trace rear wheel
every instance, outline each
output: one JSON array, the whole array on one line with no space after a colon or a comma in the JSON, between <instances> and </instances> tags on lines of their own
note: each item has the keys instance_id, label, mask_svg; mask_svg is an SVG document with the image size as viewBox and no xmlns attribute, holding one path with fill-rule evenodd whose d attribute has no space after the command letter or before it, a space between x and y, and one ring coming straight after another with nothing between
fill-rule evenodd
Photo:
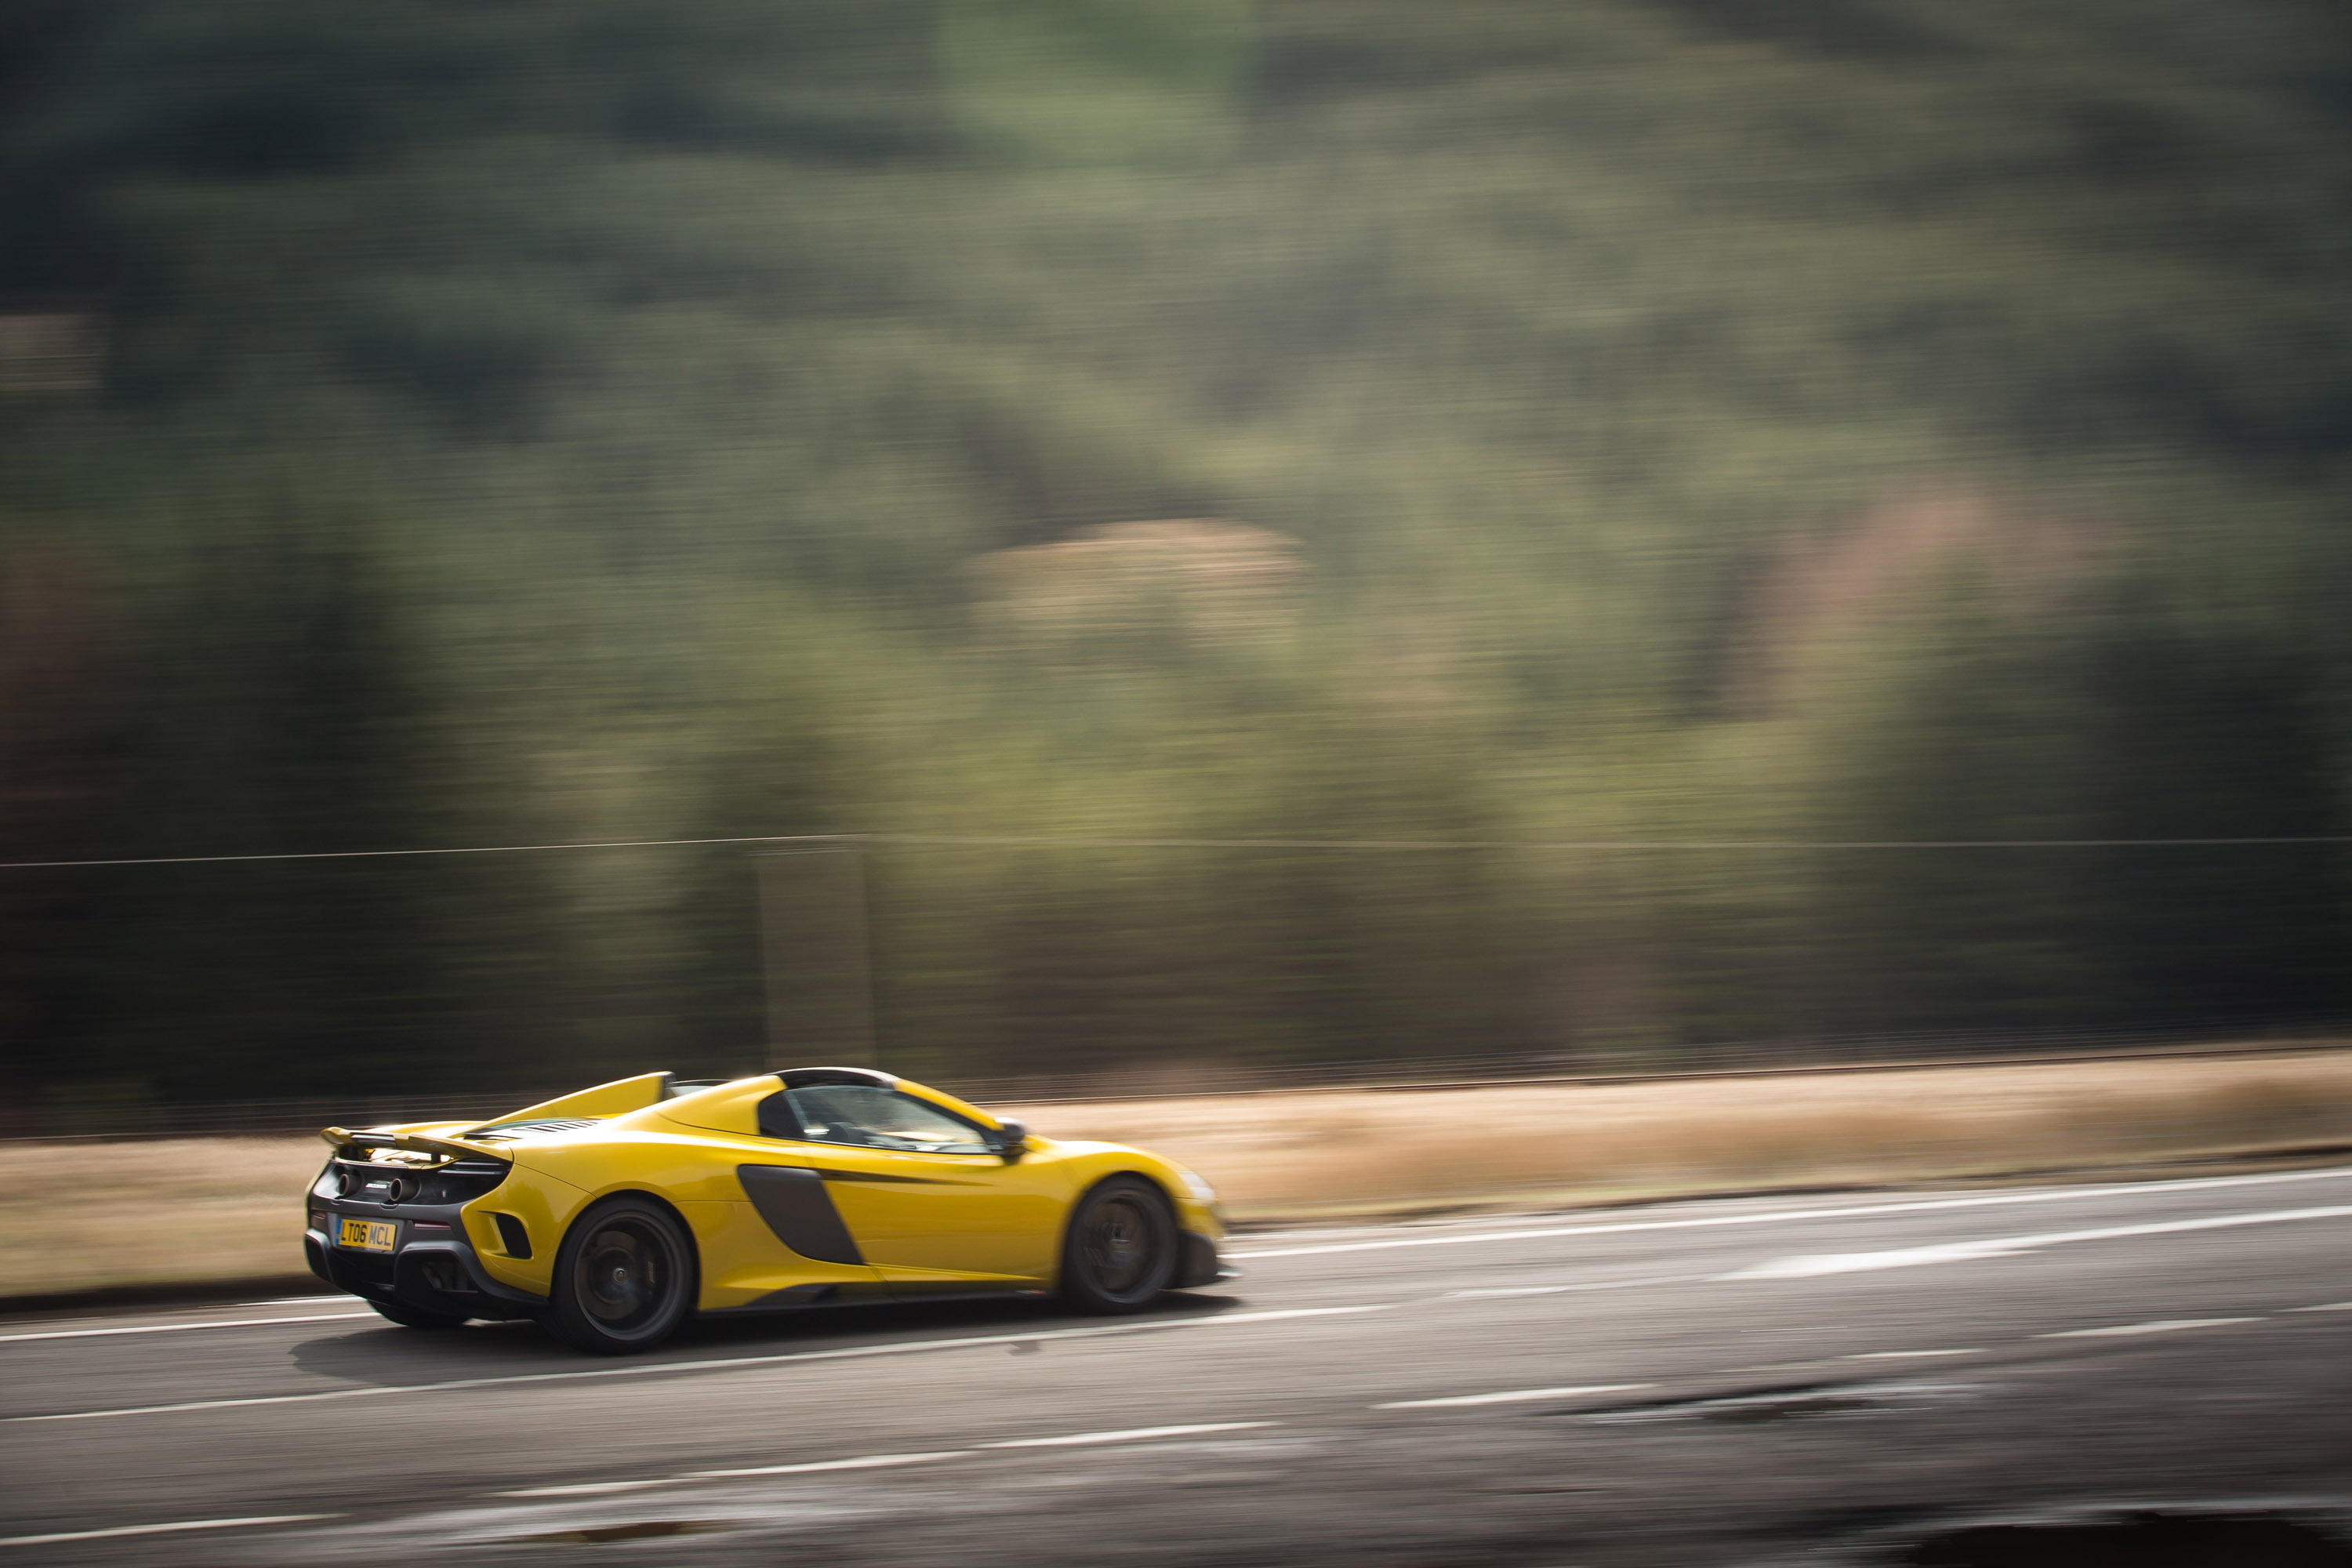
<instances>
[{"instance_id":1,"label":"rear wheel","mask_svg":"<svg viewBox=\"0 0 2352 1568\"><path fill-rule=\"evenodd\" d=\"M1139 1177L1118 1175L1091 1188L1074 1210L1065 1245L1060 1289L1064 1300L1078 1310L1100 1314L1141 1310L1160 1296L1173 1279L1178 1261L1177 1226L1167 1199L1154 1184Z\"/></svg>"},{"instance_id":2,"label":"rear wheel","mask_svg":"<svg viewBox=\"0 0 2352 1568\"><path fill-rule=\"evenodd\" d=\"M623 1196L595 1205L572 1225L557 1254L549 1310L542 1321L553 1335L579 1349L597 1353L622 1354L650 1349L669 1338L691 1309L697 1289L694 1250L685 1229L667 1209L649 1200Z\"/></svg>"},{"instance_id":3,"label":"rear wheel","mask_svg":"<svg viewBox=\"0 0 2352 1568\"><path fill-rule=\"evenodd\" d=\"M406 1328L424 1330L453 1330L463 1327L468 1320L463 1317L426 1310L400 1302L369 1299L368 1303L377 1313L392 1322Z\"/></svg>"}]
</instances>

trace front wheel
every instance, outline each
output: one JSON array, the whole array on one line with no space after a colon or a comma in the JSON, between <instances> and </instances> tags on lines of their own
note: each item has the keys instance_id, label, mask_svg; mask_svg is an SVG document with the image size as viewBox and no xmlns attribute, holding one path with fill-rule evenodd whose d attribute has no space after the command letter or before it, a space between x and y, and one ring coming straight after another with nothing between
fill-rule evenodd
<instances>
[{"instance_id":1,"label":"front wheel","mask_svg":"<svg viewBox=\"0 0 2352 1568\"><path fill-rule=\"evenodd\" d=\"M462 1328L468 1320L463 1317L427 1310L399 1302L369 1299L368 1303L377 1313L394 1324L412 1329L443 1331Z\"/></svg>"},{"instance_id":2,"label":"front wheel","mask_svg":"<svg viewBox=\"0 0 2352 1568\"><path fill-rule=\"evenodd\" d=\"M693 1247L682 1226L667 1209L646 1199L621 1196L595 1205L572 1225L557 1254L549 1310L541 1321L554 1336L580 1350L604 1354L623 1354L651 1349L669 1338L691 1309L697 1289Z\"/></svg>"},{"instance_id":3,"label":"front wheel","mask_svg":"<svg viewBox=\"0 0 2352 1568\"><path fill-rule=\"evenodd\" d=\"M1166 1197L1152 1183L1135 1176L1116 1176L1100 1183L1082 1198L1072 1215L1064 1251L1060 1289L1064 1300L1078 1310L1095 1313L1131 1312L1147 1307L1169 1287L1178 1265L1177 1226Z\"/></svg>"}]
</instances>

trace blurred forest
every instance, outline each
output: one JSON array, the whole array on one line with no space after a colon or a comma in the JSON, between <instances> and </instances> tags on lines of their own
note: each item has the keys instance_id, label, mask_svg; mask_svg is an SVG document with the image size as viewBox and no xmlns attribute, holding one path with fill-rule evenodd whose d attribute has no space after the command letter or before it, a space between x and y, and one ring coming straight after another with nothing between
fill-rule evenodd
<instances>
[{"instance_id":1,"label":"blurred forest","mask_svg":"<svg viewBox=\"0 0 2352 1568\"><path fill-rule=\"evenodd\" d=\"M356 8L277 0L5 0L0 34L0 861L837 833L1368 840L2094 840L2343 836L2352 792L2352 15L2335 0L431 0ZM884 1061L930 1076L1520 1050L1648 1060L1706 1041L2086 1027L2256 1027L2352 1012L2352 885L2343 846L1885 850L1343 851L879 845L866 866ZM756 1066L763 1030L757 879L742 847L0 871L0 1020L8 1093L66 1106L407 1087L445 1090Z\"/></svg>"}]
</instances>

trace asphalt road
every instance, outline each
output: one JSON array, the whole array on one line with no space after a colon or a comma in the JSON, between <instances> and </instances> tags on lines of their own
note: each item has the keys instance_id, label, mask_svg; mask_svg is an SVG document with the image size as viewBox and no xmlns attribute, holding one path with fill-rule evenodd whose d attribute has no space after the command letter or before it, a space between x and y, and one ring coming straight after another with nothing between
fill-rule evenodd
<instances>
[{"instance_id":1,"label":"asphalt road","mask_svg":"<svg viewBox=\"0 0 2352 1568\"><path fill-rule=\"evenodd\" d=\"M2352 1533L2352 1168L2140 1184L1767 1198L1242 1237L1231 1249L1247 1277L1140 1320L1076 1320L1041 1303L848 1310L699 1329L655 1357L614 1363L576 1356L520 1324L433 1334L392 1328L341 1297L0 1326L0 1563L224 1564L441 1563L1103 1568L1115 1563L1546 1568L1888 1562L1973 1519L2038 1520L2126 1509L2273 1512Z\"/></svg>"}]
</instances>

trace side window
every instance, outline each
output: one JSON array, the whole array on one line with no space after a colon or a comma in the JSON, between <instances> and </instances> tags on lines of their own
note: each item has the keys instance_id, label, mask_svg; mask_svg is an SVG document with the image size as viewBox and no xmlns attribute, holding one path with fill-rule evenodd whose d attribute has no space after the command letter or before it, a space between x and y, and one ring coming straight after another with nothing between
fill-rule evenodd
<instances>
[{"instance_id":1,"label":"side window","mask_svg":"<svg viewBox=\"0 0 2352 1568\"><path fill-rule=\"evenodd\" d=\"M796 1118L791 1103L789 1091L781 1090L768 1096L760 1102L757 1113L758 1129L762 1137L800 1142L807 1136Z\"/></svg>"},{"instance_id":2,"label":"side window","mask_svg":"<svg viewBox=\"0 0 2352 1568\"><path fill-rule=\"evenodd\" d=\"M979 1129L915 1098L874 1085L819 1085L787 1090L783 1096L802 1129L798 1135L811 1141L914 1152L957 1153L993 1152ZM783 1120L770 1113L762 1116L763 1128Z\"/></svg>"}]
</instances>

